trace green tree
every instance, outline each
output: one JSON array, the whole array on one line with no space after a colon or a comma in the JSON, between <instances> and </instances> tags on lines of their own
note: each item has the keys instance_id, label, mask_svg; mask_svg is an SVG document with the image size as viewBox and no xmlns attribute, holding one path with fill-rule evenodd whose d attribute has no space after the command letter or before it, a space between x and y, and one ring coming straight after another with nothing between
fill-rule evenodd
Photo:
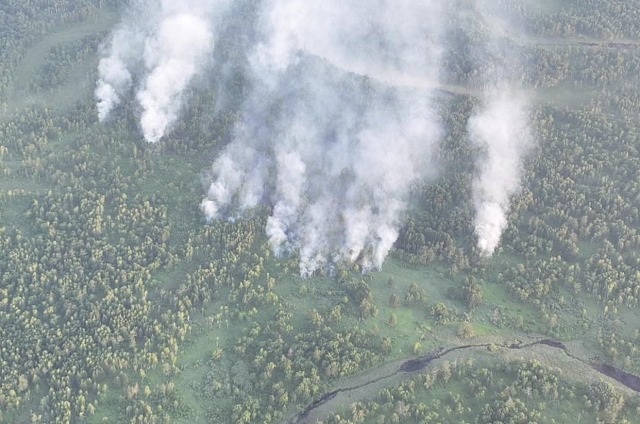
<instances>
[{"instance_id":1,"label":"green tree","mask_svg":"<svg viewBox=\"0 0 640 424\"><path fill-rule=\"evenodd\" d=\"M388 326L392 328L396 327L397 325L397 318L396 314L392 313L389 318L388 322Z\"/></svg>"}]
</instances>

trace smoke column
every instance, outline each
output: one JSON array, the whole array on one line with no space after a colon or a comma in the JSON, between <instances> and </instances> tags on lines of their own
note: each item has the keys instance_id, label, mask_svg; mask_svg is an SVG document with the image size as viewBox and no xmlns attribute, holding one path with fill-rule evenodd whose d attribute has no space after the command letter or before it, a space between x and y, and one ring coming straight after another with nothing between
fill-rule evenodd
<instances>
[{"instance_id":1,"label":"smoke column","mask_svg":"<svg viewBox=\"0 0 640 424\"><path fill-rule=\"evenodd\" d=\"M220 14L225 10L227 0L139 0L133 2L121 23L113 33L99 65L99 79L95 92L98 116L101 122L106 121L113 110L132 89L141 108L141 126L145 139L150 142L158 142L176 120L184 101L184 93L196 75L202 73L211 57L214 45L214 28Z\"/></svg>"},{"instance_id":2,"label":"smoke column","mask_svg":"<svg viewBox=\"0 0 640 424\"><path fill-rule=\"evenodd\" d=\"M507 228L511 197L519 191L521 184L521 159L533 143L528 116L530 105L530 101L522 91L514 88L517 76L510 72L508 61L517 61L518 53L504 40L499 40L495 34L490 34L487 50L490 55L496 58L492 73L485 76L486 89L481 107L469 120L468 129L470 139L486 153L479 161L480 173L473 181L473 199L476 212L475 221L475 231L478 238L478 247L484 256L491 256L499 245L503 232ZM494 15L480 11L479 15L484 16L486 27L490 29L502 27L489 19ZM491 6L479 4L480 9Z\"/></svg>"},{"instance_id":3,"label":"smoke column","mask_svg":"<svg viewBox=\"0 0 640 424\"><path fill-rule=\"evenodd\" d=\"M300 253L300 275L307 276L338 261L359 262L364 269L380 268L396 239L413 183L435 174L432 158L434 148L443 133L434 112L432 90L400 89L369 79L366 75L419 75L431 81L438 81L440 55L438 22L442 15L439 1L422 2L381 0L356 4L334 0L265 0L261 5L257 32L259 40L248 58L248 72L252 80L252 91L245 103L232 142L212 166L210 188L201 208L209 219L237 217L261 203L272 205L265 232L276 255Z\"/></svg>"},{"instance_id":4,"label":"smoke column","mask_svg":"<svg viewBox=\"0 0 640 424\"><path fill-rule=\"evenodd\" d=\"M519 192L521 173L521 159L531 143L527 117L527 103L523 96L507 91L498 91L488 94L484 108L476 115L472 117L469 123L469 131L473 141L486 150L486 157L483 158L479 176L474 180L473 187L474 204L476 209L475 228L478 239L478 246L485 255L491 256L499 244L503 232L506 228L511 196Z\"/></svg>"}]
</instances>

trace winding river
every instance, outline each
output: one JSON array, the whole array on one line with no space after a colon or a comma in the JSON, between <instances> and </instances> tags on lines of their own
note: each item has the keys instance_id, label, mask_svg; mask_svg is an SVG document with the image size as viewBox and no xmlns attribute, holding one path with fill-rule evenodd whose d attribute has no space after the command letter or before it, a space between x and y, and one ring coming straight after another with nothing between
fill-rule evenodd
<instances>
[{"instance_id":1,"label":"winding river","mask_svg":"<svg viewBox=\"0 0 640 424\"><path fill-rule=\"evenodd\" d=\"M286 422L288 424L305 424L310 414L320 407L326 404L341 394L356 391L401 374L415 373L423 370L434 360L443 358L452 353L458 351L477 348L490 348L491 342L481 344L472 344L459 346L447 349L439 348L432 351L423 356L405 361L397 368L389 374L356 385L335 390L326 394L308 406L302 411ZM561 350L571 358L587 365L597 372L615 380L634 391L640 393L640 377L626 372L610 365L587 361L570 353L564 343L551 339L543 339L528 343L515 343L499 346L511 350L518 350L530 348L537 345L542 345Z\"/></svg>"}]
</instances>

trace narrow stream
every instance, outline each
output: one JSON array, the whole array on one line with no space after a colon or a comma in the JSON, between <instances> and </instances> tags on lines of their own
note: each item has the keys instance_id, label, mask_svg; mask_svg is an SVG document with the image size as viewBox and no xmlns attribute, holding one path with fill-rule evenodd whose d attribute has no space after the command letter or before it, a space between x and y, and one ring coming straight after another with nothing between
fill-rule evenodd
<instances>
[{"instance_id":1,"label":"narrow stream","mask_svg":"<svg viewBox=\"0 0 640 424\"><path fill-rule=\"evenodd\" d=\"M423 370L434 360L442 358L456 351L474 348L488 348L491 344L487 343L485 344L473 344L460 346L447 349L439 348L420 357L408 360L401 364L399 368L389 374L369 381L356 386L339 389L330 392L311 404L304 410L287 422L287 424L301 424L308 416L314 410L335 398L338 394L358 390L383 380L388 379L400 373L414 373ZM544 345L564 351L568 356L589 366L599 373L607 376L619 382L632 390L640 393L640 377L626 372L612 366L606 364L594 363L586 361L570 353L564 343L551 339L544 339L526 344L515 343L510 345L501 347L514 350L519 349L524 349L539 345Z\"/></svg>"}]
</instances>

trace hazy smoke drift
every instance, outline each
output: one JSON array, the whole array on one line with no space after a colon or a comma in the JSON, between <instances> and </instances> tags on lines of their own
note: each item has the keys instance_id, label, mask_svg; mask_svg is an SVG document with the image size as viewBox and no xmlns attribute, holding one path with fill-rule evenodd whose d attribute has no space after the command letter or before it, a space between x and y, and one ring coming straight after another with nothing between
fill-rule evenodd
<instances>
[{"instance_id":1,"label":"hazy smoke drift","mask_svg":"<svg viewBox=\"0 0 640 424\"><path fill-rule=\"evenodd\" d=\"M517 193L520 187L521 159L531 144L527 112L527 103L522 95L518 95L507 90L489 93L483 110L471 118L469 125L469 133L474 141L487 150L480 173L474 182L474 200L476 211L475 226L478 237L478 246L484 254L491 256L499 244L502 234L506 228L511 196Z\"/></svg>"},{"instance_id":2,"label":"hazy smoke drift","mask_svg":"<svg viewBox=\"0 0 640 424\"><path fill-rule=\"evenodd\" d=\"M508 13L499 3L482 0L475 0L475 15L480 17L489 33L481 56L491 58L492 66L487 68L483 83L489 88L485 90L482 106L469 120L468 129L470 139L486 153L479 158L480 171L473 183L473 199L476 212L475 221L475 231L478 238L478 246L484 256L491 256L499 245L504 231L507 227L511 199L519 190L521 185L522 159L533 143L529 120L530 100L522 91L515 88L521 83L521 75L516 71L520 53L517 46L510 42L513 33L517 31L518 26L510 24ZM507 33L499 30L506 27L513 29Z\"/></svg>"},{"instance_id":3,"label":"hazy smoke drift","mask_svg":"<svg viewBox=\"0 0 640 424\"><path fill-rule=\"evenodd\" d=\"M411 185L433 172L431 162L432 149L442 134L433 110L431 93L396 89L369 83L344 71L377 67L416 74L437 80L440 53L436 20L439 16L438 1L386 0L354 4L337 0L267 0L263 2L258 31L261 40L249 56L249 72L253 80L253 92L246 101L232 142L214 164L211 172L212 182L202 208L209 219L240 213L265 201L273 206L265 231L276 255L299 250L301 275L308 275L334 261L360 261L364 268L379 268L398 237L398 230Z\"/></svg>"},{"instance_id":4,"label":"hazy smoke drift","mask_svg":"<svg viewBox=\"0 0 640 424\"><path fill-rule=\"evenodd\" d=\"M99 63L99 79L95 93L99 118L103 123L112 111L133 88L142 110L141 127L147 141L157 143L176 120L182 106L184 93L195 76L202 72L212 54L214 43L213 35L214 13L224 9L227 0L141 0L134 1L122 24L114 31L107 49L107 55Z\"/></svg>"}]
</instances>

